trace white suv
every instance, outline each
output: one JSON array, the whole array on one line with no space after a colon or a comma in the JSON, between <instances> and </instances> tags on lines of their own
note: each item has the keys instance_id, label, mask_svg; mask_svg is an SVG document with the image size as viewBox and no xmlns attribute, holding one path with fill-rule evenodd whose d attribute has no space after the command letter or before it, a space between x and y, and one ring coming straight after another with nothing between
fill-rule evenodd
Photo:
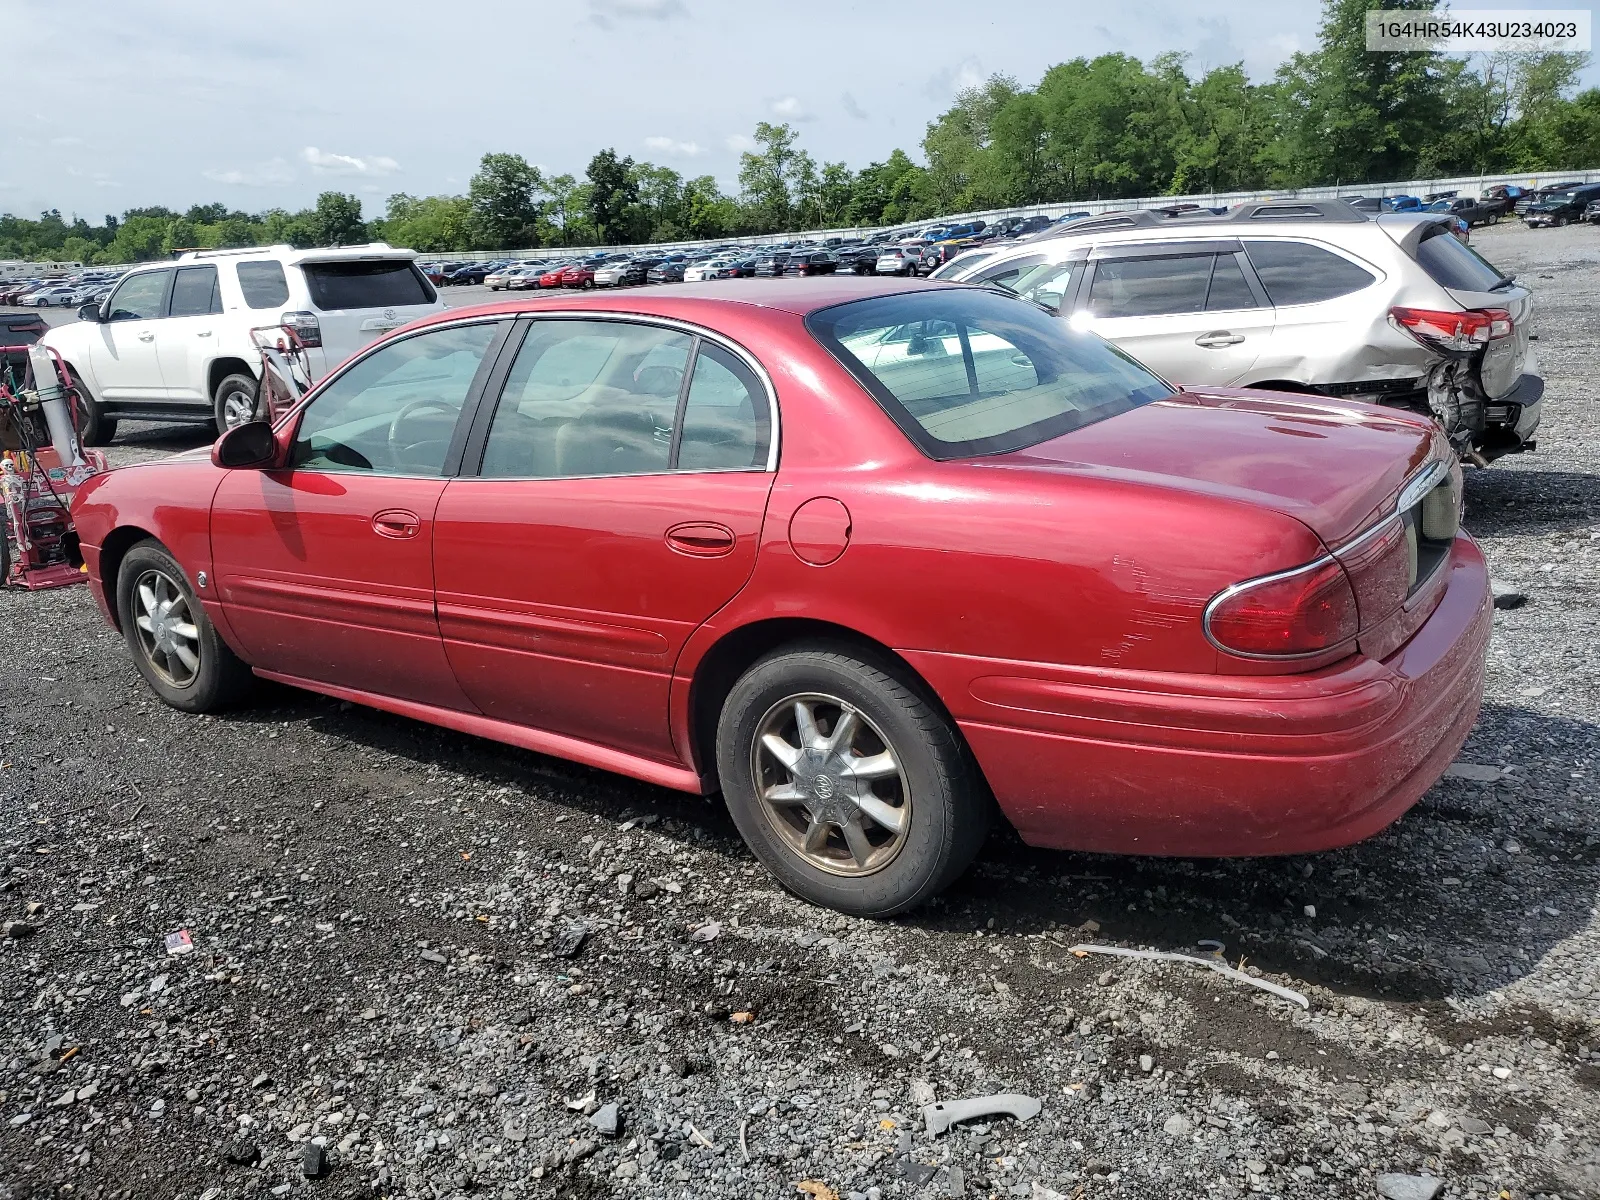
<instances>
[{"instance_id":1,"label":"white suv","mask_svg":"<svg viewBox=\"0 0 1600 1200\"><path fill-rule=\"evenodd\" d=\"M1442 215L1398 213L1367 217L1343 201L1249 202L1220 215L1208 211L1170 216L1150 211L1125 211L1075 221L978 260L939 277L992 283L1033 299L1078 327L1093 330L1172 382L1199 387L1248 387L1314 393L1412 409L1436 417L1460 453L1481 463L1507 452L1533 448L1545 387L1530 349L1531 293L1452 236Z\"/></svg>"},{"instance_id":2,"label":"white suv","mask_svg":"<svg viewBox=\"0 0 1600 1200\"><path fill-rule=\"evenodd\" d=\"M287 246L188 252L173 262L133 268L100 304L80 309L81 321L53 328L41 341L60 352L79 382L85 405L80 416L85 443L104 444L114 436L119 418L214 423L221 430L254 416L261 357L250 331L286 324L304 341L313 379L318 379L360 348L401 324L444 308L437 292L415 264L415 252L378 244L300 251Z\"/></svg>"}]
</instances>

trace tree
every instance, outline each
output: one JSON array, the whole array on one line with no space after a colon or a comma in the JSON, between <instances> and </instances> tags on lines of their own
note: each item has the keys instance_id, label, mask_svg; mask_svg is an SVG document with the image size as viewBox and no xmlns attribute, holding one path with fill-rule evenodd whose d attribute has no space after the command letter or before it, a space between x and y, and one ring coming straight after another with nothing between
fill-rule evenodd
<instances>
[{"instance_id":1,"label":"tree","mask_svg":"<svg viewBox=\"0 0 1600 1200\"><path fill-rule=\"evenodd\" d=\"M621 244L628 236L627 213L639 200L637 185L633 175L634 162L630 157L618 158L615 150L608 148L597 153L590 162L585 173L590 185L587 208L590 221L602 244Z\"/></svg>"},{"instance_id":2,"label":"tree","mask_svg":"<svg viewBox=\"0 0 1600 1200\"><path fill-rule=\"evenodd\" d=\"M369 239L360 201L353 195L329 191L320 194L314 209L301 215L310 246L329 246L366 243Z\"/></svg>"},{"instance_id":3,"label":"tree","mask_svg":"<svg viewBox=\"0 0 1600 1200\"><path fill-rule=\"evenodd\" d=\"M469 192L473 224L473 239L484 249L503 249L538 245L538 224L542 208L539 197L545 190L542 174L519 154L489 153L482 157L479 170L470 181Z\"/></svg>"},{"instance_id":4,"label":"tree","mask_svg":"<svg viewBox=\"0 0 1600 1200\"><path fill-rule=\"evenodd\" d=\"M465 247L471 241L472 213L470 200L459 196L437 196L418 198L400 192L388 198L385 217L374 223L374 233L394 245L429 252L448 251Z\"/></svg>"},{"instance_id":5,"label":"tree","mask_svg":"<svg viewBox=\"0 0 1600 1200\"><path fill-rule=\"evenodd\" d=\"M545 186L551 198L547 211L548 220L553 229L555 244L566 245L572 244L570 235L573 224L584 210L585 193L580 194L579 185L572 174L561 174L548 179Z\"/></svg>"},{"instance_id":6,"label":"tree","mask_svg":"<svg viewBox=\"0 0 1600 1200\"><path fill-rule=\"evenodd\" d=\"M742 153L739 177L741 201L747 211L747 221L756 232L769 232L784 229L791 218L793 203L791 189L797 134L787 123L775 125L767 122L759 122L753 138L761 149Z\"/></svg>"}]
</instances>

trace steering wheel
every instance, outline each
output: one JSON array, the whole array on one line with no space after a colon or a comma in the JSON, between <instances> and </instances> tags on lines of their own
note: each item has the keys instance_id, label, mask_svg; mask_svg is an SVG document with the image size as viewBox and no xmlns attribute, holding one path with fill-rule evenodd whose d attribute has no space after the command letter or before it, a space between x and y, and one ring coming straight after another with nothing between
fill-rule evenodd
<instances>
[{"instance_id":1,"label":"steering wheel","mask_svg":"<svg viewBox=\"0 0 1600 1200\"><path fill-rule=\"evenodd\" d=\"M402 455L406 452L426 443L427 439L422 442L403 444L399 435L399 431L404 422L417 412L428 409L432 409L451 414L456 412L456 408L445 401L431 398L423 398L409 402L396 412L389 425L387 436L388 450L392 464L399 465L403 463Z\"/></svg>"}]
</instances>

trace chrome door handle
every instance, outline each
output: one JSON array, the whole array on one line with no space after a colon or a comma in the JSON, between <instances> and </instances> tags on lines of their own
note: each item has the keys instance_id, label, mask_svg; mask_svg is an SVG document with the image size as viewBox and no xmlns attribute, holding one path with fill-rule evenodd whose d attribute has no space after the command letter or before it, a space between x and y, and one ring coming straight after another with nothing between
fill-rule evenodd
<instances>
[{"instance_id":1,"label":"chrome door handle","mask_svg":"<svg viewBox=\"0 0 1600 1200\"><path fill-rule=\"evenodd\" d=\"M153 332L147 331L142 331L137 336L139 341L146 342L150 342L154 340L154 336Z\"/></svg>"},{"instance_id":2,"label":"chrome door handle","mask_svg":"<svg viewBox=\"0 0 1600 1200\"><path fill-rule=\"evenodd\" d=\"M1195 344L1205 348L1219 348L1244 342L1245 338L1241 335L1237 335L1225 330L1209 332L1195 339Z\"/></svg>"}]
</instances>

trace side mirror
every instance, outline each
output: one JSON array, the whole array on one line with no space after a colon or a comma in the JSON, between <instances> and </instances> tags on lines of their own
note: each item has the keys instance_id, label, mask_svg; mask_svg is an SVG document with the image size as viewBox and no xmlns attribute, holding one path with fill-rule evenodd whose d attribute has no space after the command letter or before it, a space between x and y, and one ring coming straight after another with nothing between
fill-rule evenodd
<instances>
[{"instance_id":1,"label":"side mirror","mask_svg":"<svg viewBox=\"0 0 1600 1200\"><path fill-rule=\"evenodd\" d=\"M77 311L77 319L99 322L103 321L99 303L88 303L80 307Z\"/></svg>"},{"instance_id":2,"label":"side mirror","mask_svg":"<svg viewBox=\"0 0 1600 1200\"><path fill-rule=\"evenodd\" d=\"M276 465L279 448L272 426L267 421L252 421L234 427L226 431L213 443L211 457L214 466L231 469L267 469Z\"/></svg>"}]
</instances>

